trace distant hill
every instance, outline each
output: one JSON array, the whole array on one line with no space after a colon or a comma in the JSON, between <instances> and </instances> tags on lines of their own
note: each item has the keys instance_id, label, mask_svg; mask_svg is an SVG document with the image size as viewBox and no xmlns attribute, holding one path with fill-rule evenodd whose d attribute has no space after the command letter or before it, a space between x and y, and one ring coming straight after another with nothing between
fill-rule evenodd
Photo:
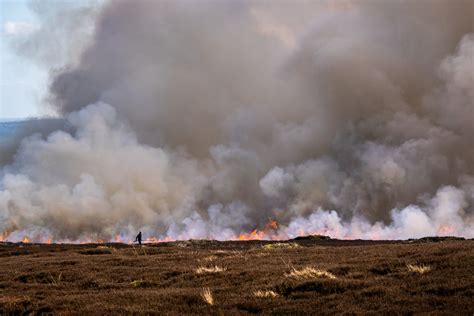
<instances>
[{"instance_id":1,"label":"distant hill","mask_svg":"<svg viewBox=\"0 0 474 316\"><path fill-rule=\"evenodd\" d=\"M69 130L63 119L55 118L40 118L38 119L33 119L13 121L0 121L0 167L11 163L20 141L25 137L35 134L39 134L45 137L55 130Z\"/></svg>"},{"instance_id":2,"label":"distant hill","mask_svg":"<svg viewBox=\"0 0 474 316\"><path fill-rule=\"evenodd\" d=\"M10 138L11 138L17 129L23 124L27 121L11 121L1 122L0 120L0 142L5 142Z\"/></svg>"},{"instance_id":3,"label":"distant hill","mask_svg":"<svg viewBox=\"0 0 474 316\"><path fill-rule=\"evenodd\" d=\"M63 119L55 118L40 118L36 119L32 119L12 121L0 121L0 143L4 143L9 141L13 136L24 138L22 137L28 136L35 133L40 133L46 135L55 130L61 129L65 129L64 121Z\"/></svg>"}]
</instances>

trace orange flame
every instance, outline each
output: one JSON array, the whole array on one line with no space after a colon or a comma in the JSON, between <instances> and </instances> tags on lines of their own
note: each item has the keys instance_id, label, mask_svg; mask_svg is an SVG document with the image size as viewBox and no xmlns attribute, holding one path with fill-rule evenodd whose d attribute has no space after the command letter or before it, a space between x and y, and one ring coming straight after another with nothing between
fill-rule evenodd
<instances>
[{"instance_id":1,"label":"orange flame","mask_svg":"<svg viewBox=\"0 0 474 316\"><path fill-rule=\"evenodd\" d=\"M453 227L446 224L444 224L440 226L438 230L438 234L443 235L447 235L452 234L456 231L455 230Z\"/></svg>"},{"instance_id":2,"label":"orange flame","mask_svg":"<svg viewBox=\"0 0 474 316\"><path fill-rule=\"evenodd\" d=\"M160 242L160 239L157 238L152 236L153 237L150 237L144 240L144 243L156 243Z\"/></svg>"},{"instance_id":3,"label":"orange flame","mask_svg":"<svg viewBox=\"0 0 474 316\"><path fill-rule=\"evenodd\" d=\"M276 230L278 230L279 226L278 222L270 218L269 217L269 221L266 226L271 229Z\"/></svg>"},{"instance_id":4,"label":"orange flame","mask_svg":"<svg viewBox=\"0 0 474 316\"><path fill-rule=\"evenodd\" d=\"M26 236L25 236L22 241L22 243L29 243L30 241L28 237Z\"/></svg>"},{"instance_id":5,"label":"orange flame","mask_svg":"<svg viewBox=\"0 0 474 316\"><path fill-rule=\"evenodd\" d=\"M52 244L52 239L48 239L46 243L49 245Z\"/></svg>"},{"instance_id":6,"label":"orange flame","mask_svg":"<svg viewBox=\"0 0 474 316\"><path fill-rule=\"evenodd\" d=\"M263 231L253 230L252 232L239 235L239 240L261 240L265 237L265 233Z\"/></svg>"},{"instance_id":7,"label":"orange flame","mask_svg":"<svg viewBox=\"0 0 474 316\"><path fill-rule=\"evenodd\" d=\"M277 240L281 238L277 235L277 231L280 227L280 226L277 221L273 220L274 219L269 218L269 220L266 224L263 230L258 230L256 229L249 233L243 233L239 235L238 240L261 240L266 239Z\"/></svg>"},{"instance_id":8,"label":"orange flame","mask_svg":"<svg viewBox=\"0 0 474 316\"><path fill-rule=\"evenodd\" d=\"M175 241L174 239L168 236L162 239L151 236L144 240L143 243L157 243L170 242Z\"/></svg>"},{"instance_id":9,"label":"orange flame","mask_svg":"<svg viewBox=\"0 0 474 316\"><path fill-rule=\"evenodd\" d=\"M0 242L8 241L7 240L8 238L11 233L12 232L7 231L3 231L5 232L0 233Z\"/></svg>"}]
</instances>

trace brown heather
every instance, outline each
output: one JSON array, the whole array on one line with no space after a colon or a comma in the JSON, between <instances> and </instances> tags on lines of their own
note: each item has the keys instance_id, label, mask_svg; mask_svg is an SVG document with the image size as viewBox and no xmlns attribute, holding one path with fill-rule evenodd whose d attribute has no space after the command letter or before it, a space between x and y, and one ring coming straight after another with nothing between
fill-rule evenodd
<instances>
[{"instance_id":1,"label":"brown heather","mask_svg":"<svg viewBox=\"0 0 474 316\"><path fill-rule=\"evenodd\" d=\"M136 314L166 314L170 315L203 314L237 315L255 313L285 315L330 314L409 314L413 313L430 314L472 315L474 311L474 242L470 240L456 240L445 237L410 241L387 241L293 240L290 246L270 246L273 242L254 241L240 242L192 241L147 245L140 247L121 244L49 245L0 243L0 315L21 314L86 314L99 315ZM217 273L196 273L196 269L202 267L223 268ZM203 264L212 258L212 266Z\"/></svg>"}]
</instances>

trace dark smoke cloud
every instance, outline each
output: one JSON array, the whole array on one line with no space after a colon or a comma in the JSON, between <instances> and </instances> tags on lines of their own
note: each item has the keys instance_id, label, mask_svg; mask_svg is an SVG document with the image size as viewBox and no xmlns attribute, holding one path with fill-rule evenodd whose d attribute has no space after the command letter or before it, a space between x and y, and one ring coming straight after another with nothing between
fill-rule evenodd
<instances>
[{"instance_id":1,"label":"dark smoke cloud","mask_svg":"<svg viewBox=\"0 0 474 316\"><path fill-rule=\"evenodd\" d=\"M233 238L242 232L263 226L270 216L283 225L276 234L283 237L315 232L351 238L404 238L435 234L474 236L474 137L473 0L445 1L273 2L234 1L111 1L96 15L92 41L82 51L78 60L52 76L49 100L66 117L74 132L54 132L47 139L31 138L23 142L14 164L5 173L0 186L0 216L4 221L0 229L74 240L97 237L109 239L118 234L128 236L141 227L149 234L179 238Z\"/></svg>"}]
</instances>

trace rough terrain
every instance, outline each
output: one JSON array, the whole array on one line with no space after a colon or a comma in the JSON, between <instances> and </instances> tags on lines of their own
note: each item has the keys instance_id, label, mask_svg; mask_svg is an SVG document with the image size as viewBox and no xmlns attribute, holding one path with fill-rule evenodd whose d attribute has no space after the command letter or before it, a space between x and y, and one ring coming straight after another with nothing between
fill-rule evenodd
<instances>
[{"instance_id":1,"label":"rough terrain","mask_svg":"<svg viewBox=\"0 0 474 316\"><path fill-rule=\"evenodd\" d=\"M37 313L54 314L172 314L217 314L226 315L255 313L272 314L379 314L383 313L398 314L423 313L469 315L474 314L474 241L451 238L432 238L404 241L355 241L327 240L323 238L304 238L285 242L259 241L183 241L136 246L117 243L105 244L42 244L0 243L0 315Z\"/></svg>"}]
</instances>

